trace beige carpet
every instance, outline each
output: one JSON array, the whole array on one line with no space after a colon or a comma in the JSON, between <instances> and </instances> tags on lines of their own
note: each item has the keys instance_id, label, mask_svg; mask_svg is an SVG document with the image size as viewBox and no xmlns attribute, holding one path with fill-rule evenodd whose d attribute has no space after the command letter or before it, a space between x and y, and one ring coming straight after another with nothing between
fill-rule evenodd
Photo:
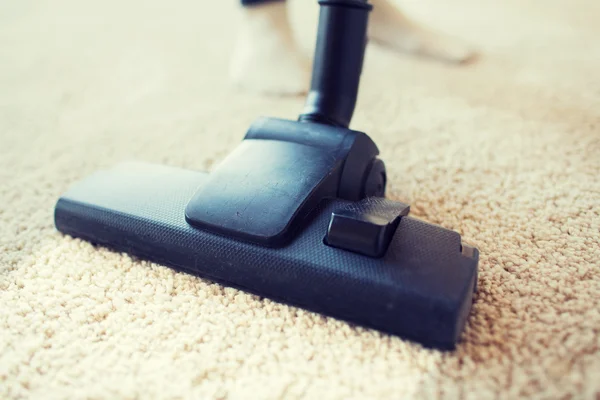
<instances>
[{"instance_id":1,"label":"beige carpet","mask_svg":"<svg viewBox=\"0 0 600 400\"><path fill-rule=\"evenodd\" d=\"M235 1L119 1L85 2L69 0L41 2L21 1L5 2L0 8L0 398L74 399L157 398L309 399L531 398L600 399L600 45L600 3L596 0L566 2L557 0L473 0L406 2L415 16L469 41L484 52L480 62L465 68L446 66L369 47L354 128L368 131L380 146L390 172L389 196L413 203L413 214L457 231L481 250L479 290L463 340L456 353L423 350L419 345L249 295L60 235L53 227L53 203L70 184L95 170L124 160L135 159L198 169L208 168L232 149L258 114L294 118L304 100L256 98L228 88L226 70L235 30Z\"/></svg>"}]
</instances>

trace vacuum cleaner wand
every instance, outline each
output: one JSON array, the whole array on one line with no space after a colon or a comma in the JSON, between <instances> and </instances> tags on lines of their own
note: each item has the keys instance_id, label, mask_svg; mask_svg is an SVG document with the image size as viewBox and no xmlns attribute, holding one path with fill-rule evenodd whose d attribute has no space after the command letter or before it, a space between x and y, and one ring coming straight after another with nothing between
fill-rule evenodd
<instances>
[{"instance_id":1,"label":"vacuum cleaner wand","mask_svg":"<svg viewBox=\"0 0 600 400\"><path fill-rule=\"evenodd\" d=\"M367 36L368 15L373 7L365 1L357 0L336 1L332 0L320 0L321 7L319 19L318 32L313 65L311 86L304 110L298 121L308 121L319 122L347 128L351 120L355 106L362 68Z\"/></svg>"},{"instance_id":2,"label":"vacuum cleaner wand","mask_svg":"<svg viewBox=\"0 0 600 400\"><path fill-rule=\"evenodd\" d=\"M384 199L386 180L385 168L375 143L364 133L348 129L355 105L364 51L368 13L371 6L360 0L321 0L319 31L311 88L304 111L296 121L261 117L252 124L241 144L209 174L143 163L126 163L106 171L101 171L75 184L58 200L55 210L55 225L61 232L275 300L414 340L428 346L449 349L454 348L466 322L477 280L478 250L462 243L458 233L408 217L409 205Z\"/></svg>"}]
</instances>

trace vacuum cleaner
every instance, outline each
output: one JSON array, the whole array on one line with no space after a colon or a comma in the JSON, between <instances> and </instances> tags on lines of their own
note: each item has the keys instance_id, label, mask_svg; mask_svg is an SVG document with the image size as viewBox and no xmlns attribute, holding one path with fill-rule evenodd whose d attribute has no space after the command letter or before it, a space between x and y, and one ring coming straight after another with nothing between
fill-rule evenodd
<instances>
[{"instance_id":1,"label":"vacuum cleaner","mask_svg":"<svg viewBox=\"0 0 600 400\"><path fill-rule=\"evenodd\" d=\"M242 143L210 173L136 162L123 164L94 174L72 186L58 201L55 208L55 224L59 232L264 297L415 341L431 348L454 349L467 320L477 282L478 250L462 242L458 233L408 216L409 205L385 199L386 171L377 147L368 135L348 128L354 111L365 49L368 14L372 7L366 0L321 0L317 42L313 66L311 86L304 109L297 121L261 117L251 125Z\"/></svg>"}]
</instances>

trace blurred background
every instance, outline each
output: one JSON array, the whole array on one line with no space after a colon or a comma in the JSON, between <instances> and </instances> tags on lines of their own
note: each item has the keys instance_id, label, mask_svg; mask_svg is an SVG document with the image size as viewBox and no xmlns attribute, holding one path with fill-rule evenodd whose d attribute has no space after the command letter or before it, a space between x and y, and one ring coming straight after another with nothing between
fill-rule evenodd
<instances>
[{"instance_id":1,"label":"blurred background","mask_svg":"<svg viewBox=\"0 0 600 400\"><path fill-rule=\"evenodd\" d=\"M241 138L252 119L259 113L294 118L303 103L302 97L275 100L238 92L229 85L227 71L236 34L239 6L237 0L203 1L122 1L110 0L99 2L65 0L60 2L23 0L18 2L4 1L0 10L0 108L4 149L22 150L35 144L35 140L61 140L76 147L80 144L116 158L142 155L141 147L161 142L161 148L175 151L175 164L196 163L195 152L189 157L180 148L184 136L191 131L206 138ZM559 0L458 0L439 2L434 0L406 1L397 2L408 15L434 29L462 39L480 52L478 63L465 67L450 67L373 46L368 48L355 125L362 119L381 120L372 136L390 129L399 134L409 132L415 107L426 114L435 105L449 108L451 104L428 104L433 99L483 106L492 102L504 109L517 111L522 107L515 98L564 89L559 100L541 96L539 107L527 108L532 117L547 112L556 118L546 107L559 107L564 98L574 96L586 103L600 89L590 90L590 76L597 76L600 59L600 46L595 45L600 3L594 0L579 0L567 3ZM316 1L291 0L290 13L298 39L309 54L314 44L317 8ZM27 128L44 127L44 138L36 137L27 142L19 141L21 124L26 124ZM208 139L194 144L207 149L205 155L210 159L224 149ZM387 104L377 104L383 91L400 105L390 114L385 112ZM89 131L102 132L102 143L88 143ZM206 121L220 118L231 120L231 124L206 126ZM112 135L120 137L118 146L111 141ZM361 107L365 102L378 105L369 108ZM153 157L168 157L168 150ZM431 127L419 126L426 131Z\"/></svg>"}]
</instances>

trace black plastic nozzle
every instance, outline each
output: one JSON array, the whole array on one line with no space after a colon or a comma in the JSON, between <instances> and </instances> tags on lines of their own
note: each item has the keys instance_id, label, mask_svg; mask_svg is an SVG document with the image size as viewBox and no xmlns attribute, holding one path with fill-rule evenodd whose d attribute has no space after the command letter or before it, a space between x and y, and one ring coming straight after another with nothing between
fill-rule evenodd
<instances>
[{"instance_id":1,"label":"black plastic nozzle","mask_svg":"<svg viewBox=\"0 0 600 400\"><path fill-rule=\"evenodd\" d=\"M311 88L303 111L298 120L316 122L343 127L348 127L354 111L360 79L366 42L368 15L372 7L366 0L320 0L320 12L317 41L313 65Z\"/></svg>"}]
</instances>

